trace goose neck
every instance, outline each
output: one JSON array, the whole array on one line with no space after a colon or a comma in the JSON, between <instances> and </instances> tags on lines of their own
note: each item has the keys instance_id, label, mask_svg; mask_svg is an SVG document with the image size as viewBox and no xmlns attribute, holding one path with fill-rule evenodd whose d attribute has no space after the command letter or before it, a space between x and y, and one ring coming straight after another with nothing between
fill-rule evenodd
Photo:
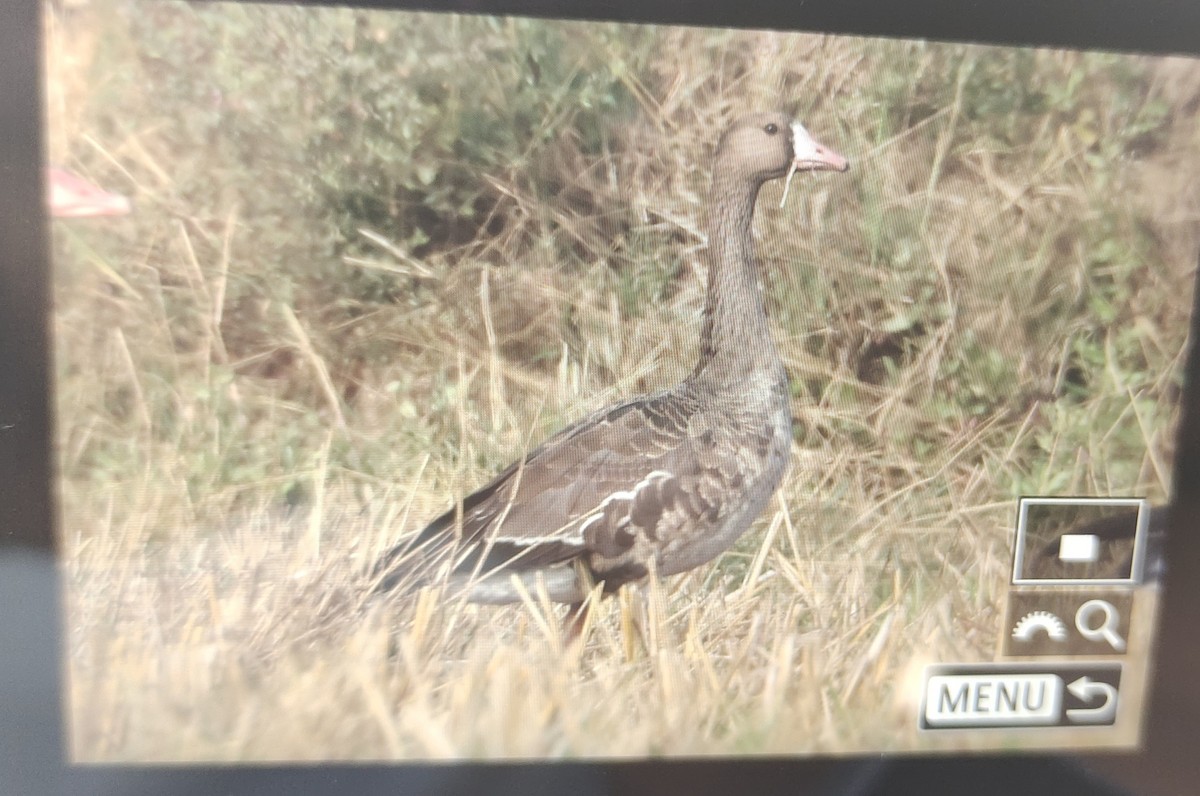
<instances>
[{"instance_id":1,"label":"goose neck","mask_svg":"<svg viewBox=\"0 0 1200 796\"><path fill-rule=\"evenodd\" d=\"M718 178L714 179L709 226L709 271L699 360L691 378L695 381L719 387L732 388L761 380L762 375L776 381L782 372L782 363L769 330L753 250L752 225L755 202L761 183Z\"/></svg>"}]
</instances>

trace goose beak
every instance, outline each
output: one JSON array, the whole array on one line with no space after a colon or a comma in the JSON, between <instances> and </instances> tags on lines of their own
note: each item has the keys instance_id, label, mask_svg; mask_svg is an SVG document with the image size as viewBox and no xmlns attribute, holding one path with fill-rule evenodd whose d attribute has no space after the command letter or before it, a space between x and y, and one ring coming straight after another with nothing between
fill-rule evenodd
<instances>
[{"instance_id":1,"label":"goose beak","mask_svg":"<svg viewBox=\"0 0 1200 796\"><path fill-rule=\"evenodd\" d=\"M793 133L793 160L792 171L827 171L846 172L849 168L849 162L846 158L830 148L814 140L804 127L798 123L794 123L792 127Z\"/></svg>"}]
</instances>

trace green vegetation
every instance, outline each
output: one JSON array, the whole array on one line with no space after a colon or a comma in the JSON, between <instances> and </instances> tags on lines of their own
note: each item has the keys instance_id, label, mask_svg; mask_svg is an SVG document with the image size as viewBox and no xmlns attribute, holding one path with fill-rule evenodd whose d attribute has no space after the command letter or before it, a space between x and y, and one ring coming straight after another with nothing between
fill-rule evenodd
<instances>
[{"instance_id":1,"label":"green vegetation","mask_svg":"<svg viewBox=\"0 0 1200 796\"><path fill-rule=\"evenodd\" d=\"M87 760L643 754L903 749L918 745L904 688L927 660L990 658L999 632L1018 494L1166 495L1196 248L1199 70L1191 63L1137 57L732 32L291 8L102 0L49 21L51 151L55 159L134 199L135 214L112 223L58 223L55 232L56 389L63 532L69 558L74 756ZM795 460L776 507L717 565L602 605L585 646L563 654L553 611L536 603L503 609L364 601L367 568L381 551L564 423L621 396L670 384L691 370L703 296L707 170L717 135L738 112L779 106L854 163L849 175L800 175L780 210L781 184L763 189L756 230L767 303L794 387Z\"/></svg>"}]
</instances>

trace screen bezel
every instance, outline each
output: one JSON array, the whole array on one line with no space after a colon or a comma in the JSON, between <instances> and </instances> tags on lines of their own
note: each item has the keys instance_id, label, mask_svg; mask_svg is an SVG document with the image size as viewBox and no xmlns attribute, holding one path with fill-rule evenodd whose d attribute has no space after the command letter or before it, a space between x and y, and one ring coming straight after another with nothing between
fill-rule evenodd
<instances>
[{"instance_id":1,"label":"screen bezel","mask_svg":"<svg viewBox=\"0 0 1200 796\"><path fill-rule=\"evenodd\" d=\"M0 9L0 167L6 189L0 196L0 429L0 479L5 497L0 505L0 604L7 606L0 619L0 669L4 695L19 694L26 714L5 709L0 769L69 791L153 792L186 790L243 792L267 787L321 792L355 786L455 790L586 786L606 790L719 790L733 786L769 791L814 788L863 792L926 784L952 791L957 781L1059 793L1064 784L1100 789L1105 780L1139 792L1182 792L1193 785L1197 764L1190 742L1200 707L1200 689L1188 679L1200 654L1200 642L1188 631L1200 625L1200 592L1175 570L1166 579L1151 700L1141 752L1039 756L898 756L885 758L656 761L634 763L462 764L447 766L198 767L164 769L68 766L62 740L59 586L55 562L51 372L48 319L50 286L47 221L42 208L41 11L38 0L15 0ZM376 1L357 4L371 7L791 30L1019 45L1036 45L1200 56L1200 6L1159 0L1077 4L1064 0L1041 0L969 5L935 0L734 4L678 4L665 0L533 0ZM1183 417L1177 438L1173 509L1168 521L1167 557L1170 562L1200 561L1200 544L1187 519L1200 513L1200 355L1194 345L1188 353ZM1191 315L1192 340L1200 329L1200 302Z\"/></svg>"}]
</instances>

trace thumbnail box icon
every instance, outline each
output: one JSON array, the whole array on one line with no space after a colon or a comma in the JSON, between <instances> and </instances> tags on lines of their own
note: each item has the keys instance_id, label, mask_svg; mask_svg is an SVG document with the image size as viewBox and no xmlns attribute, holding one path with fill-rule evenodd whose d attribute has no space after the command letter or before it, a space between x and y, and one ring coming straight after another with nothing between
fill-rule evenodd
<instances>
[{"instance_id":1,"label":"thumbnail box icon","mask_svg":"<svg viewBox=\"0 0 1200 796\"><path fill-rule=\"evenodd\" d=\"M1148 502L1141 498L1068 498L1024 497L1019 502L1014 558L1013 585L1081 585L1104 586L1133 585L1141 582L1146 528L1149 512Z\"/></svg>"}]
</instances>

